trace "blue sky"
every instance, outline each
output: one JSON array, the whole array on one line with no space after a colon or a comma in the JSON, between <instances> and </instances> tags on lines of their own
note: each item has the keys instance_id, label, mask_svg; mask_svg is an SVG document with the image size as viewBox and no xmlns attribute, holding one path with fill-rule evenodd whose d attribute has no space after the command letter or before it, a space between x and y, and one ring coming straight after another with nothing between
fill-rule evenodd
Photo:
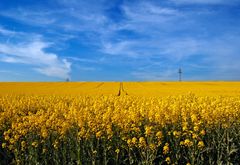
<instances>
[{"instance_id":1,"label":"blue sky","mask_svg":"<svg viewBox=\"0 0 240 165\"><path fill-rule=\"evenodd\" d=\"M67 77L74 81L178 81L178 68L181 67L183 71L183 80L191 81L208 80L240 80L240 0L140 0L86 0L10 0L1 0L0 5L0 81L64 81Z\"/></svg>"}]
</instances>

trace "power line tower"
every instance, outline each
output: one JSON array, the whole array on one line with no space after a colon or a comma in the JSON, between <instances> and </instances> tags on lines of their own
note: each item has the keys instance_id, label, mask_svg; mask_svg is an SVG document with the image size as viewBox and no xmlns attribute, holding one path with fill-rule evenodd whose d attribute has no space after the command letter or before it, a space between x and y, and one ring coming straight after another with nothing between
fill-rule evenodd
<instances>
[{"instance_id":1,"label":"power line tower","mask_svg":"<svg viewBox=\"0 0 240 165\"><path fill-rule=\"evenodd\" d=\"M183 81L182 80L182 69L180 67L178 71L179 75L179 82Z\"/></svg>"}]
</instances>

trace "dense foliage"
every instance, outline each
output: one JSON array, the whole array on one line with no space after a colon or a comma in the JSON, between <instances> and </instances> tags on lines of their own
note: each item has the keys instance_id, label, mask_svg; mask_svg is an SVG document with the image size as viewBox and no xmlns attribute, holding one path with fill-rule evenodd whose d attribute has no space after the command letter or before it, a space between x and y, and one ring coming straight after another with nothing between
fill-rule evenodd
<instances>
[{"instance_id":1,"label":"dense foliage","mask_svg":"<svg viewBox=\"0 0 240 165\"><path fill-rule=\"evenodd\" d=\"M189 164L226 164L231 163L236 164L240 162L240 96L196 96L192 93L185 95L181 95L161 97L142 97L125 95L123 96L109 95L95 96L58 96L50 95L46 96L36 95L8 95L0 96L0 164L82 164Z\"/></svg>"}]
</instances>

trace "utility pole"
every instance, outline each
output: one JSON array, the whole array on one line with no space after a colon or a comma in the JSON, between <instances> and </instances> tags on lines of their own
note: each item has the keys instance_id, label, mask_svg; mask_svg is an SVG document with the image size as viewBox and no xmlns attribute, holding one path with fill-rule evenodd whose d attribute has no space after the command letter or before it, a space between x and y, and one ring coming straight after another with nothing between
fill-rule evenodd
<instances>
[{"instance_id":1,"label":"utility pole","mask_svg":"<svg viewBox=\"0 0 240 165\"><path fill-rule=\"evenodd\" d=\"M179 82L183 81L182 80L182 71L180 67L178 72L179 74Z\"/></svg>"}]
</instances>

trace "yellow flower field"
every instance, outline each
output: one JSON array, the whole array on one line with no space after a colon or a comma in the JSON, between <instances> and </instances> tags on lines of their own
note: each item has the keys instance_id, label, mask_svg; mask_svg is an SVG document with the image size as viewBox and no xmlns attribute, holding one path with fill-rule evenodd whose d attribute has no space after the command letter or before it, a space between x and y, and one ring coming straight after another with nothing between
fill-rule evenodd
<instances>
[{"instance_id":1,"label":"yellow flower field","mask_svg":"<svg viewBox=\"0 0 240 165\"><path fill-rule=\"evenodd\" d=\"M127 164L209 164L239 164L240 158L240 82L234 82L109 82L70 82L66 83L0 83L0 164Z\"/></svg>"},{"instance_id":2,"label":"yellow flower field","mask_svg":"<svg viewBox=\"0 0 240 165\"><path fill-rule=\"evenodd\" d=\"M187 94L191 92L199 96L233 96L240 95L240 82L122 82L124 83L116 82L50 82L48 83L44 82L40 83L26 82L22 83L12 82L0 83L0 95L13 94L19 94L50 95L48 94L55 95L114 95L119 94L120 89L122 95L141 96L155 97L162 96L176 95Z\"/></svg>"}]
</instances>

